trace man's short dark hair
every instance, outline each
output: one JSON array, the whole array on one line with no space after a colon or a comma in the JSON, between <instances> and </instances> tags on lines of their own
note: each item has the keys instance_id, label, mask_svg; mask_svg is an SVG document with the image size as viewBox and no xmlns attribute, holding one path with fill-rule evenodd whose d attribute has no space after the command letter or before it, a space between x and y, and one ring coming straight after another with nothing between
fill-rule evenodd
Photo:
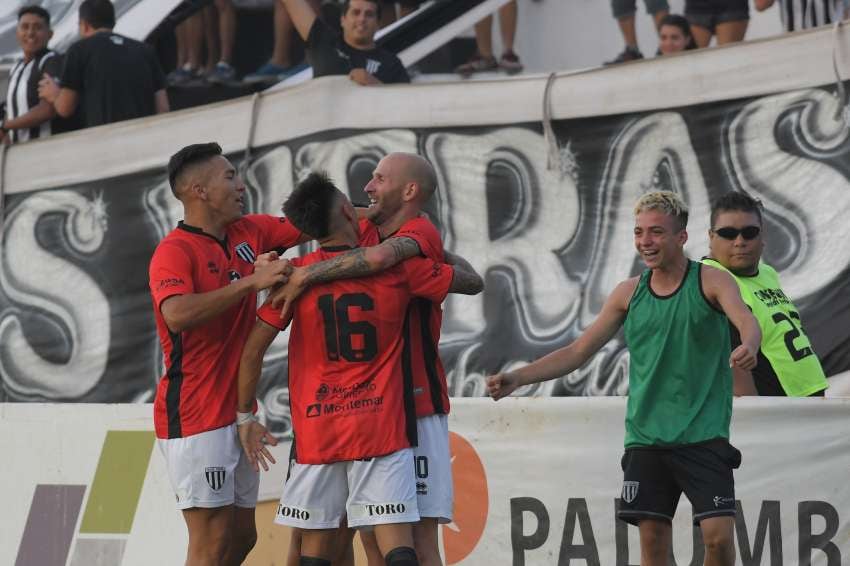
<instances>
[{"instance_id":1,"label":"man's short dark hair","mask_svg":"<svg viewBox=\"0 0 850 566\"><path fill-rule=\"evenodd\" d=\"M378 20L382 19L381 18L382 12L382 4L381 0L363 0L375 5L376 9L376 15ZM346 15L350 7L351 0L344 0L342 6L341 15L344 16Z\"/></svg>"},{"instance_id":2,"label":"man's short dark hair","mask_svg":"<svg viewBox=\"0 0 850 566\"><path fill-rule=\"evenodd\" d=\"M288 220L298 229L314 238L319 239L327 237L330 233L332 212L335 202L342 194L325 172L313 172L296 185L295 189L286 200L283 206L283 211Z\"/></svg>"},{"instance_id":3,"label":"man's short dark hair","mask_svg":"<svg viewBox=\"0 0 850 566\"><path fill-rule=\"evenodd\" d=\"M763 206L760 200L754 198L744 192L736 191L731 191L722 195L715 200L712 205L710 219L711 227L714 228L717 217L721 212L738 211L755 214L759 220L759 224L763 224L763 219L762 212Z\"/></svg>"},{"instance_id":4,"label":"man's short dark hair","mask_svg":"<svg viewBox=\"0 0 850 566\"><path fill-rule=\"evenodd\" d=\"M18 12L18 20L20 20L24 15L31 14L35 15L43 19L46 23L48 28L50 28L51 19L50 14L46 9L40 6L36 5L28 5L21 8Z\"/></svg>"},{"instance_id":5,"label":"man's short dark hair","mask_svg":"<svg viewBox=\"0 0 850 566\"><path fill-rule=\"evenodd\" d=\"M79 11L79 19L86 22L95 29L100 29L104 28L111 29L115 27L115 12L113 4L110 0L85 0L80 4Z\"/></svg>"},{"instance_id":6,"label":"man's short dark hair","mask_svg":"<svg viewBox=\"0 0 850 566\"><path fill-rule=\"evenodd\" d=\"M173 194L177 195L177 184L179 175L184 171L186 167L205 161L222 154L222 148L218 143L210 142L211 143L196 144L190 145L181 149L170 157L167 169L170 186Z\"/></svg>"}]
</instances>

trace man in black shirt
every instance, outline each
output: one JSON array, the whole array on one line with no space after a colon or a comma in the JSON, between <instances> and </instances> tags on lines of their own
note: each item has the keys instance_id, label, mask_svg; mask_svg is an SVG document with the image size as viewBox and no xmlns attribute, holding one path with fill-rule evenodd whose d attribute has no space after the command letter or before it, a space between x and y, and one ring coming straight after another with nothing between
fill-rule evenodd
<instances>
[{"instance_id":1,"label":"man in black shirt","mask_svg":"<svg viewBox=\"0 0 850 566\"><path fill-rule=\"evenodd\" d=\"M307 59L313 67L315 77L347 74L354 81L362 85L411 82L406 70L396 55L376 46L374 39L380 17L380 3L376 0L345 0L340 21L343 34L339 35L317 17L307 0L278 0L283 2L298 32L307 43Z\"/></svg>"},{"instance_id":2,"label":"man in black shirt","mask_svg":"<svg viewBox=\"0 0 850 566\"><path fill-rule=\"evenodd\" d=\"M79 7L79 28L82 39L72 45L68 51L60 86L49 74L40 82L39 95L54 106L58 114L64 117L72 115L79 104L82 109L84 127L90 127L166 112L169 108L165 87L165 78L151 47L112 32L115 22L114 8L110 0L84 0Z\"/></svg>"}]
</instances>

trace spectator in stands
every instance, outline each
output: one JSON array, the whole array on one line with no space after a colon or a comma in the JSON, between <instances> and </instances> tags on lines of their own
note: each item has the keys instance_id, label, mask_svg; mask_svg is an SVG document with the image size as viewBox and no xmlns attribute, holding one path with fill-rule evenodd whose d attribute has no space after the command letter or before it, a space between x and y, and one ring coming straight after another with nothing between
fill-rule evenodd
<instances>
[{"instance_id":1,"label":"spectator in stands","mask_svg":"<svg viewBox=\"0 0 850 566\"><path fill-rule=\"evenodd\" d=\"M659 53L662 55L668 55L686 50L696 49L696 45L693 38L687 18L680 15L669 14L662 19L659 30Z\"/></svg>"},{"instance_id":2,"label":"spectator in stands","mask_svg":"<svg viewBox=\"0 0 850 566\"><path fill-rule=\"evenodd\" d=\"M319 19L307 0L278 0L283 2L299 35L307 42L307 57L313 68L315 77L346 74L355 82L362 85L409 82L407 71L396 55L376 46L374 39L380 17L381 6L378 0L345 0L340 21L342 29L341 36Z\"/></svg>"},{"instance_id":3,"label":"spectator in stands","mask_svg":"<svg viewBox=\"0 0 850 566\"><path fill-rule=\"evenodd\" d=\"M281 1L274 1L274 40L273 51L271 59L254 72L244 78L244 82L251 84L273 83L284 79L306 67L293 59L293 43L295 39L295 28L287 9ZM315 14L320 14L321 6L320 0L307 0L310 6Z\"/></svg>"},{"instance_id":4,"label":"spectator in stands","mask_svg":"<svg viewBox=\"0 0 850 566\"><path fill-rule=\"evenodd\" d=\"M38 84L44 72L58 75L61 71L61 60L59 55L46 47L53 34L50 23L50 13L38 5L30 5L19 9L16 37L24 57L15 63L10 73L3 121L0 125L0 137L7 143L21 142L51 135L54 131L54 120L56 113L52 105L38 97Z\"/></svg>"},{"instance_id":5,"label":"spectator in stands","mask_svg":"<svg viewBox=\"0 0 850 566\"><path fill-rule=\"evenodd\" d=\"M780 15L784 29L789 32L825 25L850 17L850 13L845 12L846 1L842 0L779 0ZM757 11L765 11L774 4L776 0L755 0L754 5Z\"/></svg>"},{"instance_id":6,"label":"spectator in stands","mask_svg":"<svg viewBox=\"0 0 850 566\"><path fill-rule=\"evenodd\" d=\"M203 75L202 55L204 47L204 15L202 10L191 16L176 26L175 30L177 53L177 62L175 70L167 74L167 83L172 86L186 83L192 80L200 79Z\"/></svg>"},{"instance_id":7,"label":"spectator in stands","mask_svg":"<svg viewBox=\"0 0 850 566\"><path fill-rule=\"evenodd\" d=\"M114 8L110 0L83 0L79 7L79 30L82 38L69 48L60 84L47 73L39 84L39 95L53 105L59 115L65 117L73 115L78 105L82 105L82 117L85 128L169 111L169 105L165 89L165 78L152 49L147 45L112 32L115 22Z\"/></svg>"},{"instance_id":8,"label":"spectator in stands","mask_svg":"<svg viewBox=\"0 0 850 566\"><path fill-rule=\"evenodd\" d=\"M644 58L638 47L635 23L635 16L637 9L636 0L612 0L611 4L613 15L617 19L625 44L625 49L614 59L604 64L616 64ZM669 6L667 0L644 0L647 12L652 15L657 30L660 30L662 20L669 14Z\"/></svg>"},{"instance_id":9,"label":"spectator in stands","mask_svg":"<svg viewBox=\"0 0 850 566\"><path fill-rule=\"evenodd\" d=\"M712 36L716 36L717 45L722 45L743 40L748 26L749 18L749 0L685 0L685 15L690 22L693 38L699 48L707 47L711 40Z\"/></svg>"},{"instance_id":10,"label":"spectator in stands","mask_svg":"<svg viewBox=\"0 0 850 566\"><path fill-rule=\"evenodd\" d=\"M212 83L224 84L236 80L236 71L232 64L237 22L235 10L232 0L215 0L215 7L218 13L218 36L220 51L220 58L213 69L207 75L206 79Z\"/></svg>"},{"instance_id":11,"label":"spectator in stands","mask_svg":"<svg viewBox=\"0 0 850 566\"><path fill-rule=\"evenodd\" d=\"M732 367L735 395L788 396L824 396L828 383L821 365L806 334L797 309L781 288L778 275L772 267L761 261L764 244L762 206L759 201L742 192L727 192L712 203L709 237L710 258L703 258L703 263L728 272L732 275L740 289L741 296L759 323L762 338L755 367L750 370ZM733 326L731 332L733 349L740 345L740 338Z\"/></svg>"},{"instance_id":12,"label":"spectator in stands","mask_svg":"<svg viewBox=\"0 0 850 566\"><path fill-rule=\"evenodd\" d=\"M517 5L516 0L512 0L499 9L499 20L502 42L503 53L498 63L493 53L492 42L492 16L488 16L475 25L475 29L477 52L470 61L457 67L455 71L463 76L468 76L474 73L499 69L503 70L510 74L518 73L524 68L514 50L514 42L517 25Z\"/></svg>"}]
</instances>

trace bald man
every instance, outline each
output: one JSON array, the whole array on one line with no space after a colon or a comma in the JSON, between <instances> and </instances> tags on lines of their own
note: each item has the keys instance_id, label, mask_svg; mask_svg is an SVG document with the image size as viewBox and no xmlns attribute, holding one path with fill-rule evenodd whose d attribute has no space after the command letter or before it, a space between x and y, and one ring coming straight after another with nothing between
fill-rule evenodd
<instances>
[{"instance_id":1,"label":"bald man","mask_svg":"<svg viewBox=\"0 0 850 566\"><path fill-rule=\"evenodd\" d=\"M309 286L334 280L372 275L411 257L423 256L438 262L459 265L463 270L474 271L466 260L444 250L439 233L431 222L420 213L437 188L437 176L431 164L418 154L390 153L379 162L365 190L369 198L369 207L361 221L361 247L323 262L294 269L287 284L274 294L273 303L283 305L284 313L289 311L292 303ZM415 450L415 469L420 522L414 526L415 547L421 565L430 566L441 564L438 542L438 524L452 522L453 492L447 421L449 402L445 372L438 353L442 312L440 305L419 298L409 304L406 343L411 353L411 374L417 418L418 446ZM369 556L376 555L377 545L370 533L360 532Z\"/></svg>"},{"instance_id":2,"label":"bald man","mask_svg":"<svg viewBox=\"0 0 850 566\"><path fill-rule=\"evenodd\" d=\"M284 219L265 215L243 215L245 186L217 143L189 145L176 153L169 162L168 173L172 192L184 207L184 220L158 244L151 260L149 274L157 328L167 368L158 384L154 405L154 422L158 445L165 459L178 509L182 511L189 533L187 566L241 564L256 541L254 514L258 490L258 476L240 449L236 429L236 381L242 348L255 320L256 292L285 281L289 268L287 260L273 261L255 270L253 264L256 254L275 248L294 246L304 239L299 231Z\"/></svg>"}]
</instances>

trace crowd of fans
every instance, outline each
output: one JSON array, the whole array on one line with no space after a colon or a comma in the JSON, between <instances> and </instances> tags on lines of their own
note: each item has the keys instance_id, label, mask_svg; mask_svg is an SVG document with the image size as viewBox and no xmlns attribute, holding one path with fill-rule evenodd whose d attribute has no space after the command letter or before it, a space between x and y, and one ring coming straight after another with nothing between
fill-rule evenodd
<instances>
[{"instance_id":1,"label":"crowd of fans","mask_svg":"<svg viewBox=\"0 0 850 566\"><path fill-rule=\"evenodd\" d=\"M37 5L20 8L16 33L23 55L11 71L0 130L3 143L21 142L61 132L165 112L170 108L165 87L191 84L273 84L311 65L315 76L347 75L360 85L410 82L408 72L395 54L376 45L375 32L416 10L423 0L273 0L274 43L269 60L238 81L233 61L237 22L233 0L214 0L176 26L176 68L165 76L152 47L113 32L116 12L110 0L84 0L79 7L79 39L63 56L47 47L52 36L50 12ZM658 56L663 56L708 46L714 36L718 45L743 40L749 20L749 0L685 0L684 15L671 14L667 0L643 0L658 33ZM485 71L502 71L513 75L524 68L514 49L518 9L516 0L512 0L498 10L502 52L497 60L493 47L492 15L475 24L476 51L470 60L454 69L462 77ZM850 14L850 0L754 0L755 10L764 11L778 1L783 24L788 31L828 24ZM635 28L636 0L611 0L611 6L626 47L610 64L642 59Z\"/></svg>"},{"instance_id":2,"label":"crowd of fans","mask_svg":"<svg viewBox=\"0 0 850 566\"><path fill-rule=\"evenodd\" d=\"M668 0L644 0L647 13L653 18L659 37L658 55L667 55L684 50L707 47L713 38L720 45L742 41L745 37L750 17L749 0L685 0L684 16L670 16ZM783 26L788 32L830 24L850 16L850 0L778 0ZM638 46L635 24L637 0L611 0L612 13L620 28L625 44L623 51L614 59L605 64L616 64L640 59L644 57ZM753 0L756 11L763 11L771 7L777 0Z\"/></svg>"}]
</instances>

